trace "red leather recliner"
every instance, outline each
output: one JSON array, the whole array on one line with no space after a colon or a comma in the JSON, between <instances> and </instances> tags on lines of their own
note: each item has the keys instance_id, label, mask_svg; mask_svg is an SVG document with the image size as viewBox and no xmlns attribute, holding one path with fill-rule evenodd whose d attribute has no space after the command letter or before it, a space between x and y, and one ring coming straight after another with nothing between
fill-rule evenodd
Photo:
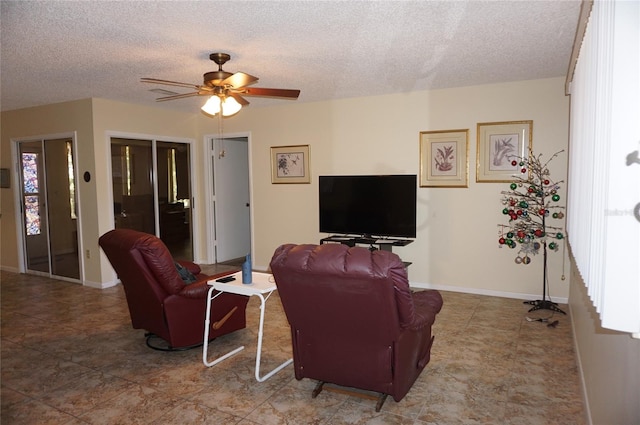
<instances>
[{"instance_id":1,"label":"red leather recliner","mask_svg":"<svg viewBox=\"0 0 640 425\"><path fill-rule=\"evenodd\" d=\"M290 324L293 348L295 379L310 378L320 381L313 393L314 398L326 383L382 393L375 410L379 411L388 394L398 402L404 397L428 362L433 341L431 328L443 303L440 293L434 290L426 290L412 293L408 284L407 271L398 256L390 252L336 244L310 245L286 244L276 249L270 264L286 316Z\"/></svg>"},{"instance_id":2,"label":"red leather recliner","mask_svg":"<svg viewBox=\"0 0 640 425\"><path fill-rule=\"evenodd\" d=\"M153 235L129 229L114 229L99 237L99 243L123 284L129 309L133 329L143 329L167 342L169 350L201 345L203 341L207 293L209 289L207 282L211 277L202 273L199 266L191 262L179 261L181 265L189 270L196 278L195 282L187 284L179 275L172 257L166 246L160 239ZM212 300L210 323L210 339L244 328L246 324L245 310L249 297L225 293ZM151 345L147 337L147 344L152 348L158 348Z\"/></svg>"}]
</instances>

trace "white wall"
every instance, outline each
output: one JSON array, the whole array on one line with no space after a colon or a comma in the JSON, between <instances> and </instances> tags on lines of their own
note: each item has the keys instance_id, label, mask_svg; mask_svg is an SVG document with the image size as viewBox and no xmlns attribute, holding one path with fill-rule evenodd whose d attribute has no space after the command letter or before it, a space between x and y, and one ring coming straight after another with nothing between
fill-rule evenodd
<instances>
[{"instance_id":1,"label":"white wall","mask_svg":"<svg viewBox=\"0 0 640 425\"><path fill-rule=\"evenodd\" d=\"M567 147L569 99L564 95L564 78L550 79L341 100L308 104L283 101L281 106L253 109L249 106L223 124L226 133L250 131L253 180L254 257L256 266L266 269L275 248L282 243L316 243L325 235L318 232L318 176L328 174L419 174L419 131L469 129L469 188L418 188L418 234L414 244L394 250L405 260L413 263L408 270L414 285L535 299L540 297L542 289L542 260L540 255L527 266L514 264L515 251L498 248L498 223L504 223L500 191L509 188L505 183L475 183L476 127L478 122L533 120L533 147L535 152L548 156ZM312 184L273 185L270 181L270 146L310 144ZM568 296L568 280L563 281L563 253L550 253L551 295L565 301ZM566 179L566 154L551 164L552 175L558 180ZM200 118L199 130L204 134L216 132L216 122ZM564 187L560 194L564 200Z\"/></svg>"}]
</instances>

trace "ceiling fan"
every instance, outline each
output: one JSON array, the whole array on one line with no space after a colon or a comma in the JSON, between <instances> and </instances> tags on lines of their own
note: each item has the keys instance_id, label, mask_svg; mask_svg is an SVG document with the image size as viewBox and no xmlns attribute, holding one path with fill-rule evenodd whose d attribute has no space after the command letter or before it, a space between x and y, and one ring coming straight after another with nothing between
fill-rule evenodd
<instances>
[{"instance_id":1,"label":"ceiling fan","mask_svg":"<svg viewBox=\"0 0 640 425\"><path fill-rule=\"evenodd\" d=\"M192 92L161 97L155 101L166 101L196 96L210 96L210 98L202 108L204 112L210 115L214 115L221 111L223 116L229 116L234 114L250 103L243 96L270 97L274 98L297 99L301 90L247 87L258 82L259 78L242 72L231 73L223 70L221 66L230 60L230 55L225 53L213 53L208 57L218 65L218 70L205 73L203 77L203 84L194 84L151 78L142 78L140 82L190 88L196 90Z\"/></svg>"}]
</instances>

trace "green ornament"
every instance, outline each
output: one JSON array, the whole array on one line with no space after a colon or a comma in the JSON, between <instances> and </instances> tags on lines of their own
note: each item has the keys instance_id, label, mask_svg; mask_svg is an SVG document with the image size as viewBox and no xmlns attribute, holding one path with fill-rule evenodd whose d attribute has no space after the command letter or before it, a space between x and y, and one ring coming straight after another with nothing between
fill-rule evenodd
<instances>
[{"instance_id":1,"label":"green ornament","mask_svg":"<svg viewBox=\"0 0 640 425\"><path fill-rule=\"evenodd\" d=\"M560 200L560 196L556 194L555 193L552 197L552 200L557 202L558 201Z\"/></svg>"},{"instance_id":2,"label":"green ornament","mask_svg":"<svg viewBox=\"0 0 640 425\"><path fill-rule=\"evenodd\" d=\"M510 185L510 189L513 190L515 190L517 188L517 184L515 183L511 183Z\"/></svg>"},{"instance_id":3,"label":"green ornament","mask_svg":"<svg viewBox=\"0 0 640 425\"><path fill-rule=\"evenodd\" d=\"M549 244L549 248L553 250L555 250L557 246L556 243L552 242Z\"/></svg>"},{"instance_id":4,"label":"green ornament","mask_svg":"<svg viewBox=\"0 0 640 425\"><path fill-rule=\"evenodd\" d=\"M556 236L556 238L560 240L563 239L563 234L561 233L557 233Z\"/></svg>"},{"instance_id":5,"label":"green ornament","mask_svg":"<svg viewBox=\"0 0 640 425\"><path fill-rule=\"evenodd\" d=\"M506 215L510 212L509 211L507 208L504 208L502 211L503 214Z\"/></svg>"},{"instance_id":6,"label":"green ornament","mask_svg":"<svg viewBox=\"0 0 640 425\"><path fill-rule=\"evenodd\" d=\"M528 203L525 201L521 201L519 204L520 207L524 208L528 208Z\"/></svg>"},{"instance_id":7,"label":"green ornament","mask_svg":"<svg viewBox=\"0 0 640 425\"><path fill-rule=\"evenodd\" d=\"M513 238L514 234L513 232L508 232L507 235L508 238Z\"/></svg>"}]
</instances>

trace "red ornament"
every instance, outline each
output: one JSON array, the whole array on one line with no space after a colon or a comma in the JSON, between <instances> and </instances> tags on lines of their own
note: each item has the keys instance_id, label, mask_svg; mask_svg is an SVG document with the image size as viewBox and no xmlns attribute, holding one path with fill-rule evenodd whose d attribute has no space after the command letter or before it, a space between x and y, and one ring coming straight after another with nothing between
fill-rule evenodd
<instances>
[{"instance_id":1,"label":"red ornament","mask_svg":"<svg viewBox=\"0 0 640 425\"><path fill-rule=\"evenodd\" d=\"M500 239L499 237L499 243L501 244L505 244L506 240L505 242L505 238L501 237Z\"/></svg>"},{"instance_id":2,"label":"red ornament","mask_svg":"<svg viewBox=\"0 0 640 425\"><path fill-rule=\"evenodd\" d=\"M547 185L549 185L550 181L548 180L544 180L544 184Z\"/></svg>"},{"instance_id":3,"label":"red ornament","mask_svg":"<svg viewBox=\"0 0 640 425\"><path fill-rule=\"evenodd\" d=\"M543 207L542 209L539 210L539 214L541 215L545 215L546 211Z\"/></svg>"},{"instance_id":4,"label":"red ornament","mask_svg":"<svg viewBox=\"0 0 640 425\"><path fill-rule=\"evenodd\" d=\"M512 166L516 166L518 164L517 161L513 160L511 163Z\"/></svg>"},{"instance_id":5,"label":"red ornament","mask_svg":"<svg viewBox=\"0 0 640 425\"><path fill-rule=\"evenodd\" d=\"M521 170L521 174L522 172L523 174L527 172L526 168L522 168Z\"/></svg>"},{"instance_id":6,"label":"red ornament","mask_svg":"<svg viewBox=\"0 0 640 425\"><path fill-rule=\"evenodd\" d=\"M519 238L524 238L525 234L523 231L518 231L517 234Z\"/></svg>"},{"instance_id":7,"label":"red ornament","mask_svg":"<svg viewBox=\"0 0 640 425\"><path fill-rule=\"evenodd\" d=\"M536 237L541 237L543 234L542 230L540 229L536 229L534 233Z\"/></svg>"}]
</instances>

